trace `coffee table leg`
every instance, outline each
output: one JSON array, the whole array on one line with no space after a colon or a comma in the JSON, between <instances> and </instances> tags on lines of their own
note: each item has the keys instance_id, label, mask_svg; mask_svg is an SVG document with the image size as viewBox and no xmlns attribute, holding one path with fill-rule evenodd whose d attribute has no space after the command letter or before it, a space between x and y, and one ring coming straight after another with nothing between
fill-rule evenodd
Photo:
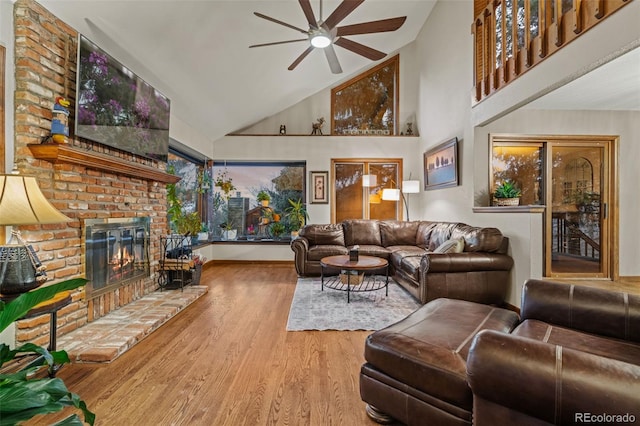
<instances>
[{"instance_id":1,"label":"coffee table leg","mask_svg":"<svg viewBox=\"0 0 640 426\"><path fill-rule=\"evenodd\" d=\"M350 293L351 277L352 275L349 270L347 276L347 299L348 305L350 302Z\"/></svg>"},{"instance_id":2,"label":"coffee table leg","mask_svg":"<svg viewBox=\"0 0 640 426\"><path fill-rule=\"evenodd\" d=\"M387 263L386 272L386 282L385 284L386 296L388 296L388 289L389 273L388 275L389 269L388 265Z\"/></svg>"},{"instance_id":3,"label":"coffee table leg","mask_svg":"<svg viewBox=\"0 0 640 426\"><path fill-rule=\"evenodd\" d=\"M321 265L321 291L325 290L324 289L324 267L325 266Z\"/></svg>"}]
</instances>

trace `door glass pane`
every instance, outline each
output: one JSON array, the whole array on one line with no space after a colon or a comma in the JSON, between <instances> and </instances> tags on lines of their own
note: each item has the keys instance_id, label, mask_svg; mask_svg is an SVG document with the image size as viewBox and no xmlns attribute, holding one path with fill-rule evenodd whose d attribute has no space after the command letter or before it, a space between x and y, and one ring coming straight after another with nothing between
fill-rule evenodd
<instances>
[{"instance_id":1,"label":"door glass pane","mask_svg":"<svg viewBox=\"0 0 640 426\"><path fill-rule=\"evenodd\" d=\"M386 188L391 189L398 189L398 166L396 163L374 164L369 164L369 173L376 176L377 186L369 188L370 192L369 201L370 199L370 219L385 220L398 218L397 212L398 212L399 201L387 200L382 200L382 190Z\"/></svg>"},{"instance_id":2,"label":"door glass pane","mask_svg":"<svg viewBox=\"0 0 640 426\"><path fill-rule=\"evenodd\" d=\"M335 188L336 210L335 215L337 224L346 219L357 219L365 217L364 212L362 179L364 172L364 163L336 163L334 168L335 176Z\"/></svg>"},{"instance_id":3,"label":"door glass pane","mask_svg":"<svg viewBox=\"0 0 640 426\"><path fill-rule=\"evenodd\" d=\"M552 147L552 216L551 271L558 274L573 273L582 273L591 274L603 272L601 254L601 231L602 227L601 208L602 176L601 172L604 152L603 147Z\"/></svg>"}]
</instances>

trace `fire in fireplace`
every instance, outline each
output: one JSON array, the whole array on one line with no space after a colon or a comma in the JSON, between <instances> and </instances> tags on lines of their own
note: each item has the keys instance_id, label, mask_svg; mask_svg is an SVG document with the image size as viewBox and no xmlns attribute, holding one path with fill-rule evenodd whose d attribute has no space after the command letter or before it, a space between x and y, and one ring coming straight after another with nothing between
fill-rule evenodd
<instances>
[{"instance_id":1,"label":"fire in fireplace","mask_svg":"<svg viewBox=\"0 0 640 426\"><path fill-rule=\"evenodd\" d=\"M118 287L131 281L149 276L149 247L150 219L146 217L134 218L87 219L84 224L85 246L85 265L86 277L90 282L88 289L92 297Z\"/></svg>"}]
</instances>

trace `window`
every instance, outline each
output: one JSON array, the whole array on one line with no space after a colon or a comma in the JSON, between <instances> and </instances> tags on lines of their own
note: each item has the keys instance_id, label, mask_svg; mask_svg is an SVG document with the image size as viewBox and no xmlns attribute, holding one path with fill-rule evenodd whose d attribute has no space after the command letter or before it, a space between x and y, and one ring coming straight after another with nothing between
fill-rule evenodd
<instances>
[{"instance_id":1,"label":"window","mask_svg":"<svg viewBox=\"0 0 640 426\"><path fill-rule=\"evenodd\" d=\"M306 162L266 162L214 161L212 169L213 189L209 202L210 213L209 220L215 240L253 241L289 241L291 232L298 229L286 215L287 210L291 205L289 200L306 203L305 192ZM231 235L224 231L232 231Z\"/></svg>"},{"instance_id":2,"label":"window","mask_svg":"<svg viewBox=\"0 0 640 426\"><path fill-rule=\"evenodd\" d=\"M382 200L382 189L398 189L402 174L402 159L334 159L332 163L334 182L334 199L332 215L334 223L338 223L346 219L401 219L402 200ZM365 183L363 177L366 176L375 176L375 182Z\"/></svg>"},{"instance_id":3,"label":"window","mask_svg":"<svg viewBox=\"0 0 640 426\"><path fill-rule=\"evenodd\" d=\"M399 79L399 56L396 56L347 82L333 89L331 93L331 133L339 135L392 135L397 134L397 126Z\"/></svg>"},{"instance_id":4,"label":"window","mask_svg":"<svg viewBox=\"0 0 640 426\"><path fill-rule=\"evenodd\" d=\"M202 231L206 231L207 215L206 203L204 201L204 197L208 188L204 185L209 181L204 161L194 159L176 150L170 150L168 157L167 172L180 176L181 180L177 183L167 185L167 197L169 222L171 231L183 234L189 232L193 235Z\"/></svg>"},{"instance_id":5,"label":"window","mask_svg":"<svg viewBox=\"0 0 640 426\"><path fill-rule=\"evenodd\" d=\"M543 157L543 145L539 143L502 142L494 140L492 144L491 173L490 192L494 191L496 186L507 180L513 182L522 192L521 205L536 205L543 204L542 187Z\"/></svg>"}]
</instances>

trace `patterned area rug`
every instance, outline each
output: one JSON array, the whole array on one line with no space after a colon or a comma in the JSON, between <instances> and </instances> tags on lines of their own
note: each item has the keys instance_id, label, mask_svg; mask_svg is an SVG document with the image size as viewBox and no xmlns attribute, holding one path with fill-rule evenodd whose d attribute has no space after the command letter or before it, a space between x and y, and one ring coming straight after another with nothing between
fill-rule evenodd
<instances>
[{"instance_id":1,"label":"patterned area rug","mask_svg":"<svg viewBox=\"0 0 640 426\"><path fill-rule=\"evenodd\" d=\"M350 303L347 303L347 292L325 288L322 292L320 277L315 278L298 278L297 284L291 306L286 331L318 330L379 330L402 319L418 308L420 304L407 292L390 278L389 283L389 295L385 296L385 289L368 292L350 292Z\"/></svg>"}]
</instances>

